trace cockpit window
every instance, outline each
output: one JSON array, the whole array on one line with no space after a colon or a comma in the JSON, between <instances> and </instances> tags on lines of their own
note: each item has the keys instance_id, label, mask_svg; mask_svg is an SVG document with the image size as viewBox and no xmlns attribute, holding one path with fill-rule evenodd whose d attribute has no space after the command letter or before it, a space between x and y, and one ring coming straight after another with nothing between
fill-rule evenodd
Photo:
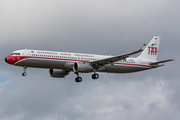
<instances>
[{"instance_id":1,"label":"cockpit window","mask_svg":"<svg viewBox=\"0 0 180 120\"><path fill-rule=\"evenodd\" d=\"M10 55L20 55L20 53L13 53Z\"/></svg>"}]
</instances>

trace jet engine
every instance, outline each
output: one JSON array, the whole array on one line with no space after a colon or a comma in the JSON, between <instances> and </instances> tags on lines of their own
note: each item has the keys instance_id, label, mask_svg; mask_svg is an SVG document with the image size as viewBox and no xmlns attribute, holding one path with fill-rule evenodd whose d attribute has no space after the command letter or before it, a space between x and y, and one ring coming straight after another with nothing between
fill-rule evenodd
<instances>
[{"instance_id":1,"label":"jet engine","mask_svg":"<svg viewBox=\"0 0 180 120\"><path fill-rule=\"evenodd\" d=\"M79 63L74 63L73 68L74 73L75 72L79 72L84 73L90 72L94 69L92 67L89 63L83 62L77 62Z\"/></svg>"},{"instance_id":2,"label":"jet engine","mask_svg":"<svg viewBox=\"0 0 180 120\"><path fill-rule=\"evenodd\" d=\"M51 77L64 78L67 74L68 76L69 72L59 69L49 69L49 73Z\"/></svg>"}]
</instances>

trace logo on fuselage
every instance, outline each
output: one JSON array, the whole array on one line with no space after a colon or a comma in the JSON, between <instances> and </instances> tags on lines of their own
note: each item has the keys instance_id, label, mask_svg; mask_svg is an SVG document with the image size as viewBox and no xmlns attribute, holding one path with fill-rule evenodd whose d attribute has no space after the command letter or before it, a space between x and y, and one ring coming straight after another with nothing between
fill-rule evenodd
<instances>
[{"instance_id":1,"label":"logo on fuselage","mask_svg":"<svg viewBox=\"0 0 180 120\"><path fill-rule=\"evenodd\" d=\"M157 47L153 47L158 44L152 44L152 45L148 47L148 55L157 55L158 52Z\"/></svg>"}]
</instances>

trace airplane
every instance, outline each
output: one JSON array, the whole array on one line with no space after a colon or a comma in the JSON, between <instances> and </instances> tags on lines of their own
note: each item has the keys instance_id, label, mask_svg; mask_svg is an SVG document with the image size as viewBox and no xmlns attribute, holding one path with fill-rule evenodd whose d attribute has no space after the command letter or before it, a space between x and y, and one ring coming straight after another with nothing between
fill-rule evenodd
<instances>
[{"instance_id":1,"label":"airplane","mask_svg":"<svg viewBox=\"0 0 180 120\"><path fill-rule=\"evenodd\" d=\"M17 66L22 66L24 70L24 71L21 76L25 76L27 75L26 71L28 66L29 67L40 68L44 68L49 69L49 73L51 77L62 78L63 78L70 73L68 72L74 72L77 76L75 79L76 82L80 82L83 80L82 79L79 75L79 73L88 73L93 72L92 77L94 80L99 78L99 76L96 72L118 73L129 73L141 71L155 68L163 66L165 62L173 61L173 59L166 60L160 61L156 61L159 49L159 46L161 37L159 36L154 36L148 45L146 47L146 41L143 45L139 50L132 52L120 55L115 56L107 55L85 54L81 53L59 52L53 51L48 51L36 50L26 49L14 51L11 55L6 57L5 61L9 64ZM140 52L142 52L138 57L134 58L129 56L139 53Z\"/></svg>"}]
</instances>

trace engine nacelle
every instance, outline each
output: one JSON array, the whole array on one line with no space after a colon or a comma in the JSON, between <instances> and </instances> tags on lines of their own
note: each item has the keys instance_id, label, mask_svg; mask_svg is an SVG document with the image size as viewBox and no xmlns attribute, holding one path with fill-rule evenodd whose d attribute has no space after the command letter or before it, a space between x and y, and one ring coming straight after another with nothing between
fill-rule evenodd
<instances>
[{"instance_id":1,"label":"engine nacelle","mask_svg":"<svg viewBox=\"0 0 180 120\"><path fill-rule=\"evenodd\" d=\"M69 74L69 72L59 69L49 69L49 73L51 77L53 77L64 78L65 76Z\"/></svg>"},{"instance_id":2,"label":"engine nacelle","mask_svg":"<svg viewBox=\"0 0 180 120\"><path fill-rule=\"evenodd\" d=\"M84 73L92 72L93 68L92 67L89 63L83 62L85 63L79 62L78 63L74 63L73 68L74 73L75 72L79 72Z\"/></svg>"}]
</instances>

